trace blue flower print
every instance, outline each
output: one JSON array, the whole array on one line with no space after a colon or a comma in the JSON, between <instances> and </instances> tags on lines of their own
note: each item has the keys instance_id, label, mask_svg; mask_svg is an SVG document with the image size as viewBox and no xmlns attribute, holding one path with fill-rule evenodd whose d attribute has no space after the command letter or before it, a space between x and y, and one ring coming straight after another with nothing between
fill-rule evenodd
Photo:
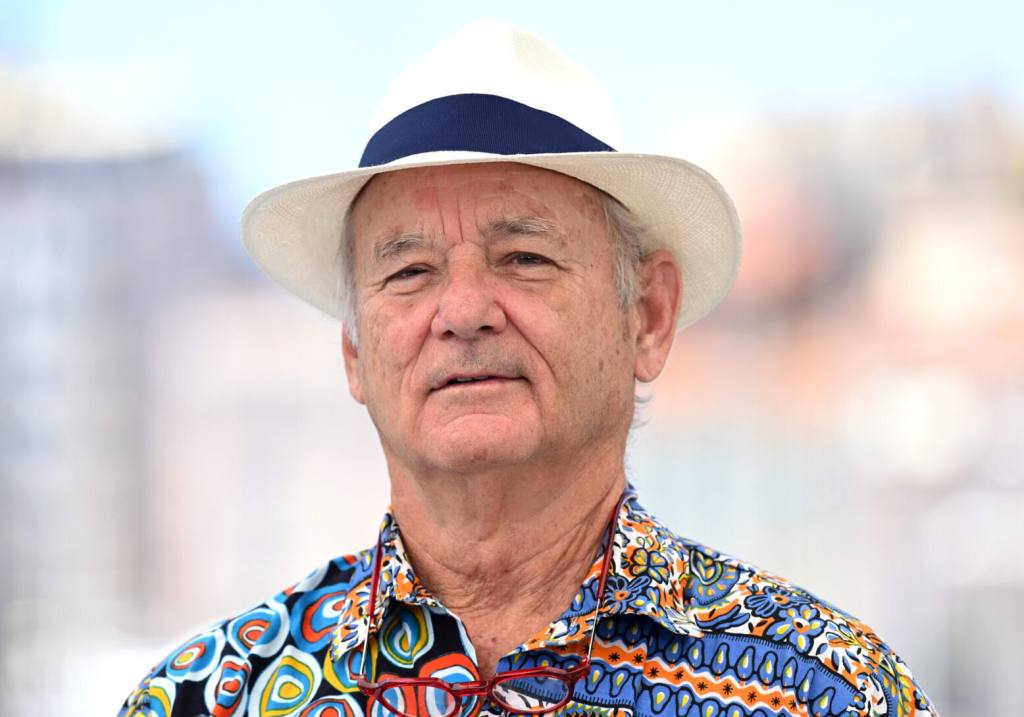
<instances>
[{"instance_id":1,"label":"blue flower print","mask_svg":"<svg viewBox=\"0 0 1024 717\"><path fill-rule=\"evenodd\" d=\"M809 604L809 600L803 596L781 587L773 586L767 586L762 591L751 594L744 601L745 607L758 617L771 617L790 607L796 607Z\"/></svg>"},{"instance_id":2,"label":"blue flower print","mask_svg":"<svg viewBox=\"0 0 1024 717\"><path fill-rule=\"evenodd\" d=\"M615 614L624 612L629 605L635 601L644 602L641 598L651 582L649 577L645 576L628 579L622 576L609 576L606 586L605 599L611 613Z\"/></svg>"},{"instance_id":3,"label":"blue flower print","mask_svg":"<svg viewBox=\"0 0 1024 717\"><path fill-rule=\"evenodd\" d=\"M767 633L772 640L788 642L794 646L798 652L807 654L810 648L814 637L821 634L824 630L826 623L820 616L818 610L814 607L807 604L788 608L781 613L779 620L768 628Z\"/></svg>"},{"instance_id":4,"label":"blue flower print","mask_svg":"<svg viewBox=\"0 0 1024 717\"><path fill-rule=\"evenodd\" d=\"M667 582L669 573L669 563L665 556L653 547L648 547L631 548L626 560L630 574L634 576L646 576L657 582Z\"/></svg>"}]
</instances>

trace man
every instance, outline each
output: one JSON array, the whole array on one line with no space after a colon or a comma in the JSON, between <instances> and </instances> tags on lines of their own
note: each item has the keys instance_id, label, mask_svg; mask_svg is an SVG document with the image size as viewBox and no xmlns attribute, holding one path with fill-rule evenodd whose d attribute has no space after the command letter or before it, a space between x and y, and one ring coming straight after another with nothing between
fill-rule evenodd
<instances>
[{"instance_id":1,"label":"man","mask_svg":"<svg viewBox=\"0 0 1024 717\"><path fill-rule=\"evenodd\" d=\"M520 713L686 715L902 715L935 714L905 665L866 625L785 580L672 533L644 510L625 478L624 451L633 415L635 381L653 381L666 362L676 329L708 313L731 286L738 260L739 236L733 205L714 179L681 159L617 154L606 143L610 107L592 77L538 38L497 22L472 26L413 66L386 96L359 170L288 184L261 195L245 211L242 232L249 252L278 282L344 321L343 357L352 396L366 406L380 437L391 481L392 502L374 549L336 559L273 598L196 636L157 665L124 704L123 715L394 715L414 717Z\"/></svg>"}]
</instances>

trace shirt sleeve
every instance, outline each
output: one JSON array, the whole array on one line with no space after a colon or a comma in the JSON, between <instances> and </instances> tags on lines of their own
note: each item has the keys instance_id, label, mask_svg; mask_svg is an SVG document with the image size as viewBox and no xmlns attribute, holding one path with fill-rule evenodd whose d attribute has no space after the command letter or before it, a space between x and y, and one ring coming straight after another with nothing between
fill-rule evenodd
<instances>
[{"instance_id":1,"label":"shirt sleeve","mask_svg":"<svg viewBox=\"0 0 1024 717\"><path fill-rule=\"evenodd\" d=\"M162 670L157 668L143 679L125 700L117 714L118 717L209 717L210 713L205 704L204 693L205 682L189 682L177 683L160 674Z\"/></svg>"},{"instance_id":2,"label":"shirt sleeve","mask_svg":"<svg viewBox=\"0 0 1024 717\"><path fill-rule=\"evenodd\" d=\"M866 687L863 692L865 703L860 714L866 717L938 717L937 711L913 675L908 665L894 652L883 644L884 652L868 679Z\"/></svg>"},{"instance_id":3,"label":"shirt sleeve","mask_svg":"<svg viewBox=\"0 0 1024 717\"><path fill-rule=\"evenodd\" d=\"M117 717L142 717L153 713L148 710L148 702L147 687L149 679L148 677L141 681L137 687L128 695L117 714Z\"/></svg>"},{"instance_id":4,"label":"shirt sleeve","mask_svg":"<svg viewBox=\"0 0 1024 717\"><path fill-rule=\"evenodd\" d=\"M210 625L169 652L166 657L148 672L121 705L117 717L207 717L212 714L240 714L240 708L247 698L250 678L254 679L252 658L253 654L265 656L277 653L287 638L290 624L288 610L284 603L285 593L280 593L272 599L254 606L229 618ZM325 568L313 574L321 575Z\"/></svg>"},{"instance_id":5,"label":"shirt sleeve","mask_svg":"<svg viewBox=\"0 0 1024 717\"><path fill-rule=\"evenodd\" d=\"M220 661L225 652L224 632L220 623L181 644L149 671L125 699L118 713L118 717L207 717L211 711L208 705L218 678Z\"/></svg>"}]
</instances>

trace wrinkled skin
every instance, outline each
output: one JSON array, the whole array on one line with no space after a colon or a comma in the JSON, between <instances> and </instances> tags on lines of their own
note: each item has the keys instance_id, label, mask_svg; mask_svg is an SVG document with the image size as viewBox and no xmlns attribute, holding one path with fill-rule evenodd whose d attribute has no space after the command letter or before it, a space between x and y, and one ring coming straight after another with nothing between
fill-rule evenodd
<instances>
[{"instance_id":1,"label":"wrinkled skin","mask_svg":"<svg viewBox=\"0 0 1024 717\"><path fill-rule=\"evenodd\" d=\"M671 344L679 298L678 270L669 252L657 252L643 264L641 283L660 295L623 311L615 287L612 248L595 190L574 178L521 164L495 163L404 170L376 176L361 195L352 214L359 344L344 341L344 357L352 396L367 406L380 435L391 470L418 474L475 472L496 469L587 465L607 451L621 458L632 415L634 380L652 380L662 368ZM453 378L484 379L451 384Z\"/></svg>"}]
</instances>

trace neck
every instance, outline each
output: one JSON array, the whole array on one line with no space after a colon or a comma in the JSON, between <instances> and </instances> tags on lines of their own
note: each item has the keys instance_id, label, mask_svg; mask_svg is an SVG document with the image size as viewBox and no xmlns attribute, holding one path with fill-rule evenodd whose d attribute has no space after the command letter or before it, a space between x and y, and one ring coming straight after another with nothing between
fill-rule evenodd
<instances>
[{"instance_id":1,"label":"neck","mask_svg":"<svg viewBox=\"0 0 1024 717\"><path fill-rule=\"evenodd\" d=\"M615 459L602 461L600 456L573 471L559 467L484 471L470 475L416 475L389 464L392 482L392 508L418 578L445 606L462 620L477 651L480 672L489 673L500 656L534 636L566 609L593 562L613 508L625 486L621 451Z\"/></svg>"}]
</instances>

